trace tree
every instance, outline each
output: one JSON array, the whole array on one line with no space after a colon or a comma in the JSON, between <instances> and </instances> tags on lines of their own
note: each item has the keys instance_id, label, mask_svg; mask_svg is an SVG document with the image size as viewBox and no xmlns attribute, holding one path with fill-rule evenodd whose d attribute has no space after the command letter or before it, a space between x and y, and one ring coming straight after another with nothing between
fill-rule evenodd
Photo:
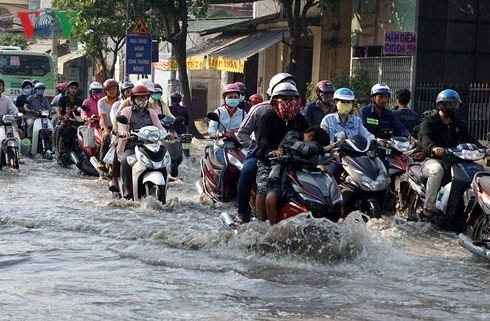
<instances>
[{"instance_id":1,"label":"tree","mask_svg":"<svg viewBox=\"0 0 490 321\"><path fill-rule=\"evenodd\" d=\"M130 24L127 14L127 5L125 1L111 0L107 1L93 0L52 0L51 2L54 7L60 10L67 10L78 11L77 19L75 21L72 31L73 36L80 42L84 44L84 48L86 56L101 65L105 79L114 77L116 60L119 50L125 45L126 37L126 31ZM113 61L109 66L106 61Z\"/></svg>"},{"instance_id":2,"label":"tree","mask_svg":"<svg viewBox=\"0 0 490 321\"><path fill-rule=\"evenodd\" d=\"M22 50L26 50L29 49L29 44L24 36L18 35L11 33L4 33L0 38L0 45L5 46L17 46L21 48Z\"/></svg>"},{"instance_id":3,"label":"tree","mask_svg":"<svg viewBox=\"0 0 490 321\"><path fill-rule=\"evenodd\" d=\"M283 7L286 17L290 34L289 48L287 62L287 72L295 76L296 72L297 50L300 39L301 36L310 34L307 25L307 14L310 9L314 7L317 7L324 11L331 9L333 12L337 9L341 0L277 0ZM303 3L303 8L300 7Z\"/></svg>"}]
</instances>

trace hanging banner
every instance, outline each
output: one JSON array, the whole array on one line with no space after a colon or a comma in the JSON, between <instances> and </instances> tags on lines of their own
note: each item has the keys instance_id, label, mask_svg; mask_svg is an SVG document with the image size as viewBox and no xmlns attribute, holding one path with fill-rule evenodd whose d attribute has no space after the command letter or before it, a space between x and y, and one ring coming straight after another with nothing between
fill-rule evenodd
<instances>
[{"instance_id":1,"label":"hanging banner","mask_svg":"<svg viewBox=\"0 0 490 321\"><path fill-rule=\"evenodd\" d=\"M244 64L245 64L244 60L237 60L221 57L208 56L207 59L207 68L209 69L220 70L239 73L243 73L244 71Z\"/></svg>"},{"instance_id":2,"label":"hanging banner","mask_svg":"<svg viewBox=\"0 0 490 321\"><path fill-rule=\"evenodd\" d=\"M56 35L57 35L61 30L65 39L69 39L76 18L79 12L61 12L49 13L33 12L27 11L29 12L17 12L25 33L27 40L30 40L34 32L42 38L51 38ZM33 15L32 19L31 21L31 15Z\"/></svg>"},{"instance_id":3,"label":"hanging banner","mask_svg":"<svg viewBox=\"0 0 490 321\"><path fill-rule=\"evenodd\" d=\"M176 59L174 58L164 58L160 57L158 63L153 63L153 67L158 70L169 71L178 70L178 64ZM203 69L204 61L204 57L187 57L186 61L187 63L187 69L190 70L201 70Z\"/></svg>"}]
</instances>

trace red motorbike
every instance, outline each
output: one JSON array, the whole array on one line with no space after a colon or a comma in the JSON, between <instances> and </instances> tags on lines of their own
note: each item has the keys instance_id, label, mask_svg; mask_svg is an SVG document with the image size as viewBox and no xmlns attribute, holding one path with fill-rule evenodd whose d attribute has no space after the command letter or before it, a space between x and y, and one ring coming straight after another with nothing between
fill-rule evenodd
<instances>
[{"instance_id":1,"label":"red motorbike","mask_svg":"<svg viewBox=\"0 0 490 321\"><path fill-rule=\"evenodd\" d=\"M97 116L92 116L90 119L85 121L85 125L77 128L77 141L72 152L71 151L70 157L72 161L80 170L89 175L94 176L98 176L101 174L99 168L98 170L99 164L98 160L102 140L101 129L99 122L100 118Z\"/></svg>"}]
</instances>

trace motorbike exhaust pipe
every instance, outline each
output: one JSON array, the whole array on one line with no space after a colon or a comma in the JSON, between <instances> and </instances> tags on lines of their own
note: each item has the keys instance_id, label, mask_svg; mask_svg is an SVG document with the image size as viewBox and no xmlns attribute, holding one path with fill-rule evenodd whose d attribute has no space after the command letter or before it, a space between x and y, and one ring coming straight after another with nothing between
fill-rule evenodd
<instances>
[{"instance_id":1,"label":"motorbike exhaust pipe","mask_svg":"<svg viewBox=\"0 0 490 321\"><path fill-rule=\"evenodd\" d=\"M458 243L463 247L473 253L479 256L490 260L490 249L489 249L484 246L478 246L474 244L473 240L466 235L461 233L458 237Z\"/></svg>"}]
</instances>

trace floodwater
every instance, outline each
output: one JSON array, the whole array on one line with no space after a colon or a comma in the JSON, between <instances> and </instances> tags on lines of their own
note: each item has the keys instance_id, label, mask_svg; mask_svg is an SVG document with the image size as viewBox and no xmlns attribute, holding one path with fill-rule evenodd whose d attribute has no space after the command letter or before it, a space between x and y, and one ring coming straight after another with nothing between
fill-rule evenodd
<instances>
[{"instance_id":1,"label":"floodwater","mask_svg":"<svg viewBox=\"0 0 490 321\"><path fill-rule=\"evenodd\" d=\"M400 223L393 217L363 223L356 215L350 215L341 227L326 220L310 219L302 215L271 227L264 223L252 223L242 226L236 235L222 227L218 218L222 211L234 212L234 204L213 204L207 197L199 196L194 184L200 177L198 157L203 145L201 141L181 166L181 179L170 184L168 204L162 206L153 198L138 202L113 199L107 188L107 181L82 175L74 168L60 168L54 160L23 159L20 172L4 169L0 173L0 320L451 320L490 320L490 263L474 256L459 246L455 234L441 232L424 223Z\"/></svg>"}]
</instances>

